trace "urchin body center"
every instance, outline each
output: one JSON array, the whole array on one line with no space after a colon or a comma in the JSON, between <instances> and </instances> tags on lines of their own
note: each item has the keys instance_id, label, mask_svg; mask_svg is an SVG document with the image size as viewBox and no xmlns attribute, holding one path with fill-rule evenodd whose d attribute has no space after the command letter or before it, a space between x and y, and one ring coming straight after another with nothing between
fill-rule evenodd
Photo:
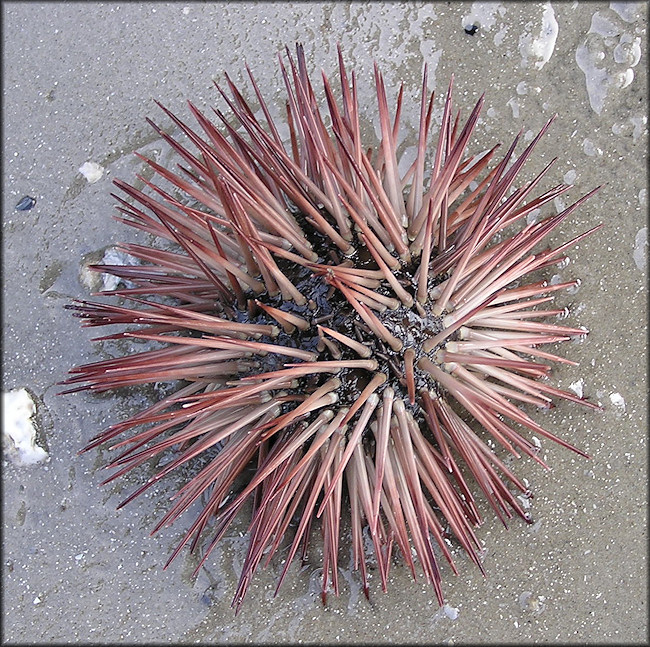
<instances>
[{"instance_id":1,"label":"urchin body center","mask_svg":"<svg viewBox=\"0 0 650 647\"><path fill-rule=\"evenodd\" d=\"M344 294L329 283L332 275L331 270L322 275L307 274L300 266L284 266L284 272L302 290L308 301L305 305L283 300L280 295L260 295L259 300L286 312L296 314L310 323L306 330L294 329L289 333L282 331L276 341L293 347L313 350L318 353L318 360L352 360L359 357L359 352L328 337L320 326L326 326L339 332L361 344L368 350L368 356L376 361L378 367L373 371L343 368L339 371L342 381L337 391L339 404L349 406L353 404L375 374L384 374L387 381L376 389L379 395L388 384L395 390L397 396L408 402L407 361L412 367L415 390L438 390L428 373L418 369L417 363L423 356L435 362L437 348L425 351L425 343L444 331L444 313L438 315L433 312L433 302L429 299L422 305L415 299L416 287L412 269L405 265L395 272L396 279L413 300L408 306L397 299L386 281L381 281L374 293L391 300L392 308L380 303L372 307L372 314L396 341L392 344L383 339L357 315ZM252 318L243 312L237 320L258 323L274 323L266 313L256 312ZM270 370L279 368L278 358L268 357L265 363ZM433 288L442 278L429 278L429 289ZM322 377L310 386L315 389L324 381ZM456 334L452 333L449 339L455 339Z\"/></svg>"}]
</instances>

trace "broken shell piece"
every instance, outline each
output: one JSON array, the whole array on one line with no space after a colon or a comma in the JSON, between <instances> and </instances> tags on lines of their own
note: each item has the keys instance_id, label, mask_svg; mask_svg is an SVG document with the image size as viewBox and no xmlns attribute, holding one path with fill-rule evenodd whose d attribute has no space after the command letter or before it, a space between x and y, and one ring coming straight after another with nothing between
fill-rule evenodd
<instances>
[{"instance_id":1,"label":"broken shell piece","mask_svg":"<svg viewBox=\"0 0 650 647\"><path fill-rule=\"evenodd\" d=\"M104 167L94 162L85 162L78 170L85 177L89 184L92 184L98 181L103 175L104 171Z\"/></svg>"},{"instance_id":2,"label":"broken shell piece","mask_svg":"<svg viewBox=\"0 0 650 647\"><path fill-rule=\"evenodd\" d=\"M18 464L27 465L38 463L48 459L48 453L36 444L36 430L31 419L36 410L34 402L26 389L22 388L3 393L3 440L7 440L9 445L7 455Z\"/></svg>"}]
</instances>

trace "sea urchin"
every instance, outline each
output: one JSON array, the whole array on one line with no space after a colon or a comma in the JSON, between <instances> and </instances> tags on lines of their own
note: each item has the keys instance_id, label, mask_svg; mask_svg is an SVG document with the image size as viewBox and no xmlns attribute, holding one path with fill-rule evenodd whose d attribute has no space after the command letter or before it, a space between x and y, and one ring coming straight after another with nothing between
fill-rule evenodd
<instances>
[{"instance_id":1,"label":"sea urchin","mask_svg":"<svg viewBox=\"0 0 650 647\"><path fill-rule=\"evenodd\" d=\"M416 577L416 562L443 604L438 559L442 553L455 570L447 539L452 535L481 570L480 545L473 529L482 521L473 491L477 486L500 520L527 515L514 493L528 490L498 454L527 455L543 465L534 444L519 432L524 429L583 453L539 426L518 404L549 408L554 397L598 407L547 382L552 362L574 363L538 348L585 334L586 330L540 321L563 311L535 309L575 283L523 282L528 275L563 261L565 251L597 227L554 249L538 249L542 241L595 191L557 214L536 220L537 211L571 188L563 183L536 197L529 197L554 162L516 189L521 169L552 119L516 158L517 136L499 163L488 169L497 147L482 155L468 156L466 150L484 99L480 99L463 126L453 113L450 83L432 163L426 163L433 104L424 70L415 161L402 176L396 148L404 88L391 116L382 74L374 68L381 139L376 148L365 148L361 140L355 73L347 74L339 51L340 99L323 74L327 114L322 111L308 76L303 49L279 62L286 87L288 135L286 146L249 69L258 112L226 75L227 91L216 85L230 115L215 109L218 127L189 102L200 129L193 129L161 105L191 147L149 121L155 130L183 159L175 171L142 156L161 184L138 176L143 190L117 179L119 219L164 241L156 246L120 245L141 264L93 266L127 281L126 287L109 292L122 304L80 301L70 306L87 326L127 326L100 339L147 340L150 349L72 369L64 384L94 392L159 382L179 383L177 391L93 438L86 450L115 439L121 453L110 462L111 480L156 457L157 473L125 500L122 506L183 465L192 473L153 532L175 521L196 502L202 508L168 562L189 542L193 551L206 530L211 536L197 571L242 509L250 513L249 544L233 605L239 609L256 568L281 551L284 563L278 588L298 551L304 559L314 522L322 531L322 592L338 591L337 568L342 510L349 506L353 558L368 596L366 547L371 544L383 589L395 546Z\"/></svg>"}]
</instances>

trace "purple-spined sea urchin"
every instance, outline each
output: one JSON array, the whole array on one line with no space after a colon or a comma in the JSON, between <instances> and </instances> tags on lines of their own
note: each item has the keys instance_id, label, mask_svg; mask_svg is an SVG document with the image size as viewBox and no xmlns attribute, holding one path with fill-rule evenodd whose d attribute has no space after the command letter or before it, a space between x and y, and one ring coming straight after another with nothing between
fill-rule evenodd
<instances>
[{"instance_id":1,"label":"purple-spined sea urchin","mask_svg":"<svg viewBox=\"0 0 650 647\"><path fill-rule=\"evenodd\" d=\"M518 431L527 430L583 453L538 425L518 404L550 407L554 397L597 406L548 384L552 362L574 363L538 348L585 334L585 330L537 320L562 312L535 308L553 299L552 293L576 283L523 282L525 276L563 261L565 251L597 227L554 249L538 249L543 240L594 192L559 213L536 221L527 217L571 188L563 183L534 198L530 196L553 163L515 189L521 169L552 119L515 160L516 138L500 162L488 170L497 147L477 157L465 154L483 102L481 98L463 126L453 113L450 83L431 168L425 173L433 101L424 67L416 158L403 176L399 172L397 141L403 92L400 88L394 115L390 113L382 74L374 67L381 141L368 150L361 141L355 73L347 74L339 51L340 101L323 75L327 114L322 111L310 80L302 47L280 65L286 87L289 140L286 145L249 70L259 114L226 75L228 91L216 86L229 109L229 117L216 110L219 128L189 102L200 129L193 129L161 105L191 147L149 122L183 159L176 172L141 157L161 181L158 185L140 176L144 191L118 179L120 220L176 245L152 247L124 243L120 249L140 260L140 266L95 266L130 283L110 293L128 305L82 301L70 306L88 327L115 324L128 327L99 339L148 339L155 348L73 369L66 384L96 392L155 382L181 383L177 391L93 438L86 450L112 440L123 451L107 465L117 470L107 482L156 457L171 456L122 506L180 466L193 466L193 473L154 530L172 523L196 501L203 507L169 561L189 542L193 550L206 530L212 536L197 569L243 507L250 508L249 545L233 604L239 609L254 571L281 550L285 561L278 588L298 551L304 558L313 524L319 518L323 544L323 599L330 587L338 594L337 569L342 508L349 505L354 564L368 593L364 529L368 533L383 589L395 545L416 577L416 560L443 604L436 550L455 568L446 538L452 534L482 571L475 527L482 521L473 492L477 486L500 519L526 515L513 491L527 491L497 453L526 454L543 465L535 446Z\"/></svg>"}]
</instances>

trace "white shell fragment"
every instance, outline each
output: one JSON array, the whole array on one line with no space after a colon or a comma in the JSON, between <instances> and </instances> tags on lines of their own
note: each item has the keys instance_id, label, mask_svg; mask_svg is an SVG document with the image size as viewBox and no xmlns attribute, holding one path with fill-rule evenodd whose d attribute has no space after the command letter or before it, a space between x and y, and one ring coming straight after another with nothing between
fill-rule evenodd
<instances>
[{"instance_id":1,"label":"white shell fragment","mask_svg":"<svg viewBox=\"0 0 650 647\"><path fill-rule=\"evenodd\" d=\"M139 260L135 257L119 250L115 247L108 247L105 252L102 260L102 264L109 265L140 265ZM125 281L121 278L109 273L102 273L102 284L101 291L109 291L117 289L121 283L128 286L132 286L131 282Z\"/></svg>"},{"instance_id":2,"label":"white shell fragment","mask_svg":"<svg viewBox=\"0 0 650 647\"><path fill-rule=\"evenodd\" d=\"M633 254L633 259L638 269L644 270L646 265L646 259L648 243L647 232L647 227L643 227L636 233Z\"/></svg>"},{"instance_id":3,"label":"white shell fragment","mask_svg":"<svg viewBox=\"0 0 650 647\"><path fill-rule=\"evenodd\" d=\"M620 393L616 392L617 393L611 393L609 397L612 404L616 407L624 411L625 409L625 401L623 397Z\"/></svg>"},{"instance_id":4,"label":"white shell fragment","mask_svg":"<svg viewBox=\"0 0 650 647\"><path fill-rule=\"evenodd\" d=\"M569 389L573 391L578 397L583 398L584 382L582 378L577 381L570 384Z\"/></svg>"},{"instance_id":5,"label":"white shell fragment","mask_svg":"<svg viewBox=\"0 0 650 647\"><path fill-rule=\"evenodd\" d=\"M85 177L89 184L92 184L100 180L103 175L104 171L104 167L94 162L86 162L77 170Z\"/></svg>"},{"instance_id":6,"label":"white shell fragment","mask_svg":"<svg viewBox=\"0 0 650 647\"><path fill-rule=\"evenodd\" d=\"M107 272L99 272L89 269L89 265L95 265L99 264L106 265L140 265L138 258L119 250L116 246L109 246L104 250L100 250L92 253L86 256L80 265L80 281L90 292L109 291L117 289L120 285L132 288L133 284L129 281L121 278Z\"/></svg>"},{"instance_id":7,"label":"white shell fragment","mask_svg":"<svg viewBox=\"0 0 650 647\"><path fill-rule=\"evenodd\" d=\"M457 620L459 613L459 609L448 604L443 605L443 610L446 617L452 620Z\"/></svg>"},{"instance_id":8,"label":"white shell fragment","mask_svg":"<svg viewBox=\"0 0 650 647\"><path fill-rule=\"evenodd\" d=\"M6 454L18 464L29 465L41 462L48 458L47 452L36 444L36 430L31 420L35 410L35 404L26 389L22 388L3 393L3 441L8 440L9 450Z\"/></svg>"},{"instance_id":9,"label":"white shell fragment","mask_svg":"<svg viewBox=\"0 0 650 647\"><path fill-rule=\"evenodd\" d=\"M541 70L550 59L554 50L559 30L558 24L552 7L550 3L546 3L543 7L542 22L541 27L534 29L532 24L528 23L525 27L526 31L520 36L519 43L519 48L522 59L522 66L527 67L533 64L536 70Z\"/></svg>"}]
</instances>

